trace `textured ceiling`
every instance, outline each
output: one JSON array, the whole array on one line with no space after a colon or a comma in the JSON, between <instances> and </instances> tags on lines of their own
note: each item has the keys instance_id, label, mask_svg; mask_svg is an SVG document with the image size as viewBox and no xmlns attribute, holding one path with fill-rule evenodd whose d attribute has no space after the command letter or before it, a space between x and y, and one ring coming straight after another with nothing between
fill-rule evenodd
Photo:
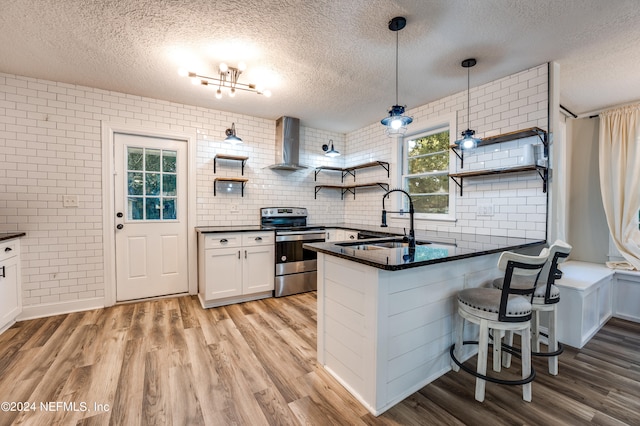
<instances>
[{"instance_id":1,"label":"textured ceiling","mask_svg":"<svg viewBox=\"0 0 640 426\"><path fill-rule=\"evenodd\" d=\"M640 2L636 0L335 0L215 0L0 0L0 71L138 95L271 119L284 115L299 117L304 125L341 132L348 132L380 120L395 101L395 60L396 34L387 29L387 23L393 16L406 16L408 26L399 33L399 102L412 108L466 89L466 70L459 65L464 58L477 57L478 65L471 70L471 85L475 86L552 60L560 63L561 104L579 115L616 105L640 100ZM176 73L181 66L211 76L222 60L232 66L243 60L248 67L240 82L263 84L273 92L271 99L243 91L234 98L215 99L213 91L193 85Z\"/></svg>"}]
</instances>

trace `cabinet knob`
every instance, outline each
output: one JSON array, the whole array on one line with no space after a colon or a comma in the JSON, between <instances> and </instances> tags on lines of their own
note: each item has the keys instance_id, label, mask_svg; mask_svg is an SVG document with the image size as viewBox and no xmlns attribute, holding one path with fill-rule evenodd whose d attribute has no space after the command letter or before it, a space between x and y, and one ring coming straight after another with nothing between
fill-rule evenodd
<instances>
[{"instance_id":1,"label":"cabinet knob","mask_svg":"<svg viewBox=\"0 0 640 426\"><path fill-rule=\"evenodd\" d=\"M222 244L224 244L228 242L228 240L226 239L220 239L219 243L220 242Z\"/></svg>"},{"instance_id":2,"label":"cabinet knob","mask_svg":"<svg viewBox=\"0 0 640 426\"><path fill-rule=\"evenodd\" d=\"M7 252L13 251L12 250L12 248L10 247L6 247L4 251Z\"/></svg>"},{"instance_id":3,"label":"cabinet knob","mask_svg":"<svg viewBox=\"0 0 640 426\"><path fill-rule=\"evenodd\" d=\"M123 224L119 224L115 226L117 227L116 228L119 230L123 229L124 225Z\"/></svg>"},{"instance_id":4,"label":"cabinet knob","mask_svg":"<svg viewBox=\"0 0 640 426\"><path fill-rule=\"evenodd\" d=\"M256 236L255 241L262 241L262 237L257 237Z\"/></svg>"},{"instance_id":5,"label":"cabinet knob","mask_svg":"<svg viewBox=\"0 0 640 426\"><path fill-rule=\"evenodd\" d=\"M355 238L354 235L350 235L349 238L353 240Z\"/></svg>"}]
</instances>

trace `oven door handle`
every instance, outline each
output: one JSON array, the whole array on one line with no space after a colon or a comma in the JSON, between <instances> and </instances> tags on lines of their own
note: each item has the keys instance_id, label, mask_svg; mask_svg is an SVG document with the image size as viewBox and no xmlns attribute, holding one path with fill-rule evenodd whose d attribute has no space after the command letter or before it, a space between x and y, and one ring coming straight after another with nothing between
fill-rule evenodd
<instances>
[{"instance_id":1,"label":"oven door handle","mask_svg":"<svg viewBox=\"0 0 640 426\"><path fill-rule=\"evenodd\" d=\"M282 234L276 235L276 242L304 241L309 240L325 240L325 233L309 233L307 234Z\"/></svg>"}]
</instances>

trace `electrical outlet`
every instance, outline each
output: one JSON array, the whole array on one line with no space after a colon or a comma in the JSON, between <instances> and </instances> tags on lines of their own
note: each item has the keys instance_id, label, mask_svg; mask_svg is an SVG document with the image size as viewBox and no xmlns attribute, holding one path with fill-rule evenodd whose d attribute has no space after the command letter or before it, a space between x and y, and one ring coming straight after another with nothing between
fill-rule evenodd
<instances>
[{"instance_id":1,"label":"electrical outlet","mask_svg":"<svg viewBox=\"0 0 640 426\"><path fill-rule=\"evenodd\" d=\"M63 195L62 198L63 207L67 208L74 207L79 207L79 199L78 195Z\"/></svg>"},{"instance_id":2,"label":"electrical outlet","mask_svg":"<svg viewBox=\"0 0 640 426\"><path fill-rule=\"evenodd\" d=\"M494 214L494 208L493 204L478 204L477 209L477 215L480 216L493 216Z\"/></svg>"},{"instance_id":3,"label":"electrical outlet","mask_svg":"<svg viewBox=\"0 0 640 426\"><path fill-rule=\"evenodd\" d=\"M231 205L231 210L230 208L231 213L239 213L239 210L238 205Z\"/></svg>"}]
</instances>

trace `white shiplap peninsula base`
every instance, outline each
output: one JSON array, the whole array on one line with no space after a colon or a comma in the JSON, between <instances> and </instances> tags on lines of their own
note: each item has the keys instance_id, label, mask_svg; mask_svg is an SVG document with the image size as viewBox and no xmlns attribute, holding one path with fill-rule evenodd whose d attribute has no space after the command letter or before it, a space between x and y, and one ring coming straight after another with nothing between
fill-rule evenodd
<instances>
[{"instance_id":1,"label":"white shiplap peninsula base","mask_svg":"<svg viewBox=\"0 0 640 426\"><path fill-rule=\"evenodd\" d=\"M450 370L449 348L453 341L453 329L457 292L466 287L476 287L499 274L496 266L500 252L496 253L399 270L385 270L319 252L318 257L318 361L373 414L377 416ZM469 346L464 358L470 357L475 347ZM473 326L466 331L473 333Z\"/></svg>"}]
</instances>

